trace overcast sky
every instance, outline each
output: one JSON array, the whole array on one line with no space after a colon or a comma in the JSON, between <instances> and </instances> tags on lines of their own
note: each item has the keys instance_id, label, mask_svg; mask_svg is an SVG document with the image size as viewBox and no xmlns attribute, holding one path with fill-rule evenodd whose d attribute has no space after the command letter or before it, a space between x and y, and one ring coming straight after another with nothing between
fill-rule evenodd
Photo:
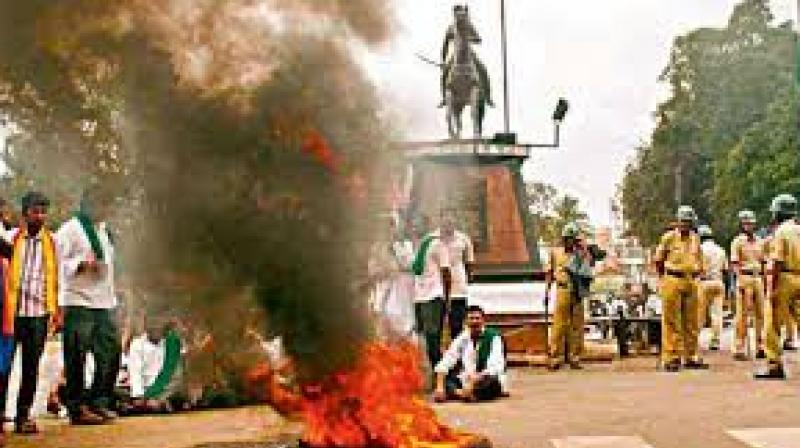
<instances>
[{"instance_id":1,"label":"overcast sky","mask_svg":"<svg viewBox=\"0 0 800 448\"><path fill-rule=\"evenodd\" d=\"M524 142L545 142L551 139L552 127L549 117L559 96L569 98L571 109L563 129L562 150L541 150L525 165L525 177L550 183L578 197L596 225L609 221L609 201L614 194L625 164L637 143L648 138L653 126L652 113L669 92L656 81L667 62L673 38L699 27L723 27L738 0L506 0L508 21L512 128ZM400 29L395 41L377 54L367 57L367 66L387 102L399 116L409 139L443 138L446 134L442 112L436 106L439 100L438 70L419 61L414 54L419 52L438 59L443 34L452 17L453 0L398 0ZM469 5L473 20L484 41L478 51L490 70L497 108L489 111L486 128L488 134L502 128L502 94L499 11L499 0L461 0ZM795 16L796 0L772 0L775 16L781 21Z\"/></svg>"}]
</instances>

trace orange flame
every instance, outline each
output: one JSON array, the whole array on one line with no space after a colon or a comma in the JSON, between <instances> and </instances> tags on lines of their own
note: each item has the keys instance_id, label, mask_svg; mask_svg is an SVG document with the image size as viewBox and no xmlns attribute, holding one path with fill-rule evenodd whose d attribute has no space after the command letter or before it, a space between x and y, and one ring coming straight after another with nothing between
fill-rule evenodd
<instances>
[{"instance_id":1,"label":"orange flame","mask_svg":"<svg viewBox=\"0 0 800 448\"><path fill-rule=\"evenodd\" d=\"M278 409L300 417L307 423L303 440L309 447L320 448L455 448L468 446L478 440L475 436L460 434L439 422L434 411L424 400L421 393L424 383L418 349L409 343L394 345L375 343L365 347L358 362L351 370L335 374L320 383L302 385L293 398L289 400L287 391L278 391L274 384L268 386L269 399ZM262 370L260 377L261 382L271 376Z\"/></svg>"},{"instance_id":2,"label":"orange flame","mask_svg":"<svg viewBox=\"0 0 800 448\"><path fill-rule=\"evenodd\" d=\"M313 131L308 132L302 145L302 151L311 156L315 161L321 165L331 173L338 173L340 166L340 161L337 155L330 146L325 139L319 132Z\"/></svg>"}]
</instances>

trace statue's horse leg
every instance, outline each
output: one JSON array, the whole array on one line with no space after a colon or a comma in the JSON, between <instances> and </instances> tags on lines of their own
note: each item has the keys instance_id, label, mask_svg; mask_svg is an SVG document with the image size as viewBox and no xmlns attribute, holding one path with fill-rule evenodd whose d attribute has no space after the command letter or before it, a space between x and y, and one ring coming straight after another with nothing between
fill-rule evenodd
<instances>
[{"instance_id":1,"label":"statue's horse leg","mask_svg":"<svg viewBox=\"0 0 800 448\"><path fill-rule=\"evenodd\" d=\"M446 117L448 128L449 135L451 139L457 138L460 133L460 126L457 121L458 121L456 106L454 103L454 96L452 90L448 90L446 94Z\"/></svg>"},{"instance_id":2,"label":"statue's horse leg","mask_svg":"<svg viewBox=\"0 0 800 448\"><path fill-rule=\"evenodd\" d=\"M478 86L474 86L470 95L470 100L471 114L473 125L473 138L477 140L482 137L483 106L483 99L481 90Z\"/></svg>"}]
</instances>

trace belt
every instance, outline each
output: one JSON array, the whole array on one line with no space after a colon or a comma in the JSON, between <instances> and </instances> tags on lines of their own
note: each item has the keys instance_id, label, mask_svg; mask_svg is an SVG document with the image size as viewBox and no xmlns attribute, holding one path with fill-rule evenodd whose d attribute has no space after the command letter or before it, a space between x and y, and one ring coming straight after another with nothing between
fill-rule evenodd
<instances>
[{"instance_id":1,"label":"belt","mask_svg":"<svg viewBox=\"0 0 800 448\"><path fill-rule=\"evenodd\" d=\"M796 269L794 269L782 268L781 271L783 273L787 273L800 275L800 270Z\"/></svg>"},{"instance_id":2,"label":"belt","mask_svg":"<svg viewBox=\"0 0 800 448\"><path fill-rule=\"evenodd\" d=\"M668 269L665 271L667 275L678 278L687 279L695 278L697 274L691 273L687 273L685 272Z\"/></svg>"},{"instance_id":3,"label":"belt","mask_svg":"<svg viewBox=\"0 0 800 448\"><path fill-rule=\"evenodd\" d=\"M759 271L753 270L741 270L741 274L743 275L752 276L757 276L761 274Z\"/></svg>"},{"instance_id":4,"label":"belt","mask_svg":"<svg viewBox=\"0 0 800 448\"><path fill-rule=\"evenodd\" d=\"M565 282L558 282L556 283L557 287L562 288L569 288L569 284Z\"/></svg>"}]
</instances>

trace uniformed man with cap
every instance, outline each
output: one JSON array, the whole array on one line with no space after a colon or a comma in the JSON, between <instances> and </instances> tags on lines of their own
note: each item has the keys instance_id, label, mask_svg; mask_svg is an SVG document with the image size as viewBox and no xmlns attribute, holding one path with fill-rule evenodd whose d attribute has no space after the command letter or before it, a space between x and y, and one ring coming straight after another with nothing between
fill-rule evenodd
<instances>
[{"instance_id":1,"label":"uniformed man with cap","mask_svg":"<svg viewBox=\"0 0 800 448\"><path fill-rule=\"evenodd\" d=\"M708 348L713 351L719 350L723 321L723 304L725 293L724 279L728 269L727 257L724 249L715 242L713 231L708 225L703 225L698 228L698 232L701 242L701 248L705 270L698 284L699 307L698 312L698 328L703 329L710 316L712 335Z\"/></svg>"},{"instance_id":2,"label":"uniformed man with cap","mask_svg":"<svg viewBox=\"0 0 800 448\"><path fill-rule=\"evenodd\" d=\"M734 359L741 361L748 360L745 351L745 346L748 335L748 317L753 316L755 327L757 352L756 357L762 360L765 356L763 342L764 294L765 289L762 275L765 265L764 240L755 234L757 220L754 212L750 210L742 210L738 215L740 226L740 232L731 243L731 263L737 279L735 331Z\"/></svg>"},{"instance_id":3,"label":"uniformed man with cap","mask_svg":"<svg viewBox=\"0 0 800 448\"><path fill-rule=\"evenodd\" d=\"M547 279L547 291L548 297L553 283L556 283L556 302L553 318L553 324L550 343L550 370L558 370L566 359L571 368L579 369L584 340L584 307L570 275L570 270L576 260L585 261L587 266L591 264L588 253L581 244L581 230L576 223L568 223L562 230L562 246L553 248L548 256L545 268Z\"/></svg>"},{"instance_id":4,"label":"uniformed man with cap","mask_svg":"<svg viewBox=\"0 0 800 448\"><path fill-rule=\"evenodd\" d=\"M782 359L781 330L786 313L790 313L797 318L800 314L800 224L796 221L798 205L797 199L789 194L781 194L773 199L770 210L777 225L770 247L769 259L772 266L772 271L767 292L770 306L766 318L767 332L766 355L769 364L766 369L755 374L756 379L785 379Z\"/></svg>"},{"instance_id":5,"label":"uniformed man with cap","mask_svg":"<svg viewBox=\"0 0 800 448\"><path fill-rule=\"evenodd\" d=\"M680 206L676 215L678 226L662 235L655 256L656 267L660 276L660 293L662 300L662 366L665 371L674 372L679 371L682 365L690 369L705 368L709 367L700 359L698 351L698 315L697 280L703 272L703 263L700 240L694 228L696 214L691 206Z\"/></svg>"}]
</instances>

